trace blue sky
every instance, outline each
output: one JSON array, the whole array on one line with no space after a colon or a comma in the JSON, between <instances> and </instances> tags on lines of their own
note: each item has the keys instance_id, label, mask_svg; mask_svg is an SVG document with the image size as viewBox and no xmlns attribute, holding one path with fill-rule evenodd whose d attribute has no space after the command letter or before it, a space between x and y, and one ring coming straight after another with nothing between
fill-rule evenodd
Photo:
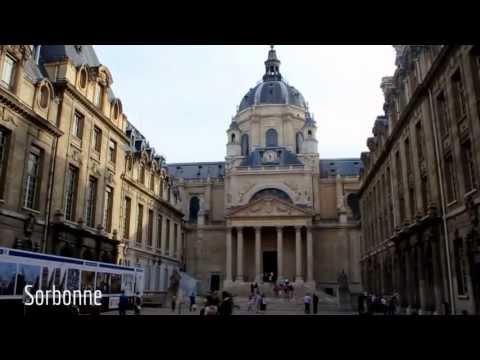
<instances>
[{"instance_id":1,"label":"blue sky","mask_svg":"<svg viewBox=\"0 0 480 360\"><path fill-rule=\"evenodd\" d=\"M164 155L169 163L180 162L223 161L226 153L226 131L240 101L247 91L262 79L269 46L117 46L103 45L95 46L100 62L109 68L113 77L113 90L123 103L123 109L129 119L148 139L157 152ZM320 158L359 157L361 152L366 150L366 139L370 134L376 116L383 113L383 96L380 86L381 77L393 75L395 55L393 46L297 46L279 46L275 47L281 63L281 74L302 93L315 117L318 126L317 135Z\"/></svg>"}]
</instances>

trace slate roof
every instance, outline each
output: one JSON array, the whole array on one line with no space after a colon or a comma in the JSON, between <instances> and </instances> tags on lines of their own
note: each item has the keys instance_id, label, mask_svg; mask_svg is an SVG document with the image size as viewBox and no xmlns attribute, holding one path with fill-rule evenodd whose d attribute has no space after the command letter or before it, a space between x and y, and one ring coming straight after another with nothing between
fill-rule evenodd
<instances>
[{"instance_id":1,"label":"slate roof","mask_svg":"<svg viewBox=\"0 0 480 360\"><path fill-rule=\"evenodd\" d=\"M179 163L167 164L169 174L177 178L182 178L190 180L195 179L218 178L222 178L225 174L224 168L225 166L225 162L200 162L196 163Z\"/></svg>"},{"instance_id":2,"label":"slate roof","mask_svg":"<svg viewBox=\"0 0 480 360\"><path fill-rule=\"evenodd\" d=\"M360 171L363 167L361 160L357 158L348 158L344 159L320 159L320 178L335 177L339 174L342 176L359 176Z\"/></svg>"}]
</instances>

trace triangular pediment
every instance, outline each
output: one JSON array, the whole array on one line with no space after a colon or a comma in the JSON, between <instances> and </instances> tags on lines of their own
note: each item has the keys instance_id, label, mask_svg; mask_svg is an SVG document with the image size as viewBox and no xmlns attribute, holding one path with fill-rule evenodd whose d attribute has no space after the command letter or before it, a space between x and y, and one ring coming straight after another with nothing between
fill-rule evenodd
<instances>
[{"instance_id":1,"label":"triangular pediment","mask_svg":"<svg viewBox=\"0 0 480 360\"><path fill-rule=\"evenodd\" d=\"M283 200L273 197L266 197L254 201L248 204L232 209L227 217L232 218L248 218L271 217L301 217L312 216L312 213L307 209L302 208Z\"/></svg>"}]
</instances>

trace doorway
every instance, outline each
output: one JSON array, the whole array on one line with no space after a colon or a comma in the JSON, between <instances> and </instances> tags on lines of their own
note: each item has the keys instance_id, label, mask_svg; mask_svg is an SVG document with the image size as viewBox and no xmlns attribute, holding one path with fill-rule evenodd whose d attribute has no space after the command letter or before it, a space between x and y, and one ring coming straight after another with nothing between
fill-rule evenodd
<instances>
[{"instance_id":1,"label":"doorway","mask_svg":"<svg viewBox=\"0 0 480 360\"><path fill-rule=\"evenodd\" d=\"M271 281L276 281L277 269L277 252L275 251L264 251L263 254L263 273L269 274L273 272L275 278ZM263 280L265 281L269 281L268 278Z\"/></svg>"},{"instance_id":2,"label":"doorway","mask_svg":"<svg viewBox=\"0 0 480 360\"><path fill-rule=\"evenodd\" d=\"M218 274L210 274L210 292L217 291L220 289L220 275Z\"/></svg>"}]
</instances>

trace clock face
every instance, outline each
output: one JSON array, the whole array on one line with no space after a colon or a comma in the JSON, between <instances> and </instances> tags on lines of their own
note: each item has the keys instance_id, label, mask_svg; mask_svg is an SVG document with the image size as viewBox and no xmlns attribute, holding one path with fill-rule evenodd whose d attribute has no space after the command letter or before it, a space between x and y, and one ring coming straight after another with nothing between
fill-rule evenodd
<instances>
[{"instance_id":1,"label":"clock face","mask_svg":"<svg viewBox=\"0 0 480 360\"><path fill-rule=\"evenodd\" d=\"M271 151L266 151L263 155L263 161L266 162L273 162L277 161L277 155L275 151L273 151L269 150Z\"/></svg>"}]
</instances>

